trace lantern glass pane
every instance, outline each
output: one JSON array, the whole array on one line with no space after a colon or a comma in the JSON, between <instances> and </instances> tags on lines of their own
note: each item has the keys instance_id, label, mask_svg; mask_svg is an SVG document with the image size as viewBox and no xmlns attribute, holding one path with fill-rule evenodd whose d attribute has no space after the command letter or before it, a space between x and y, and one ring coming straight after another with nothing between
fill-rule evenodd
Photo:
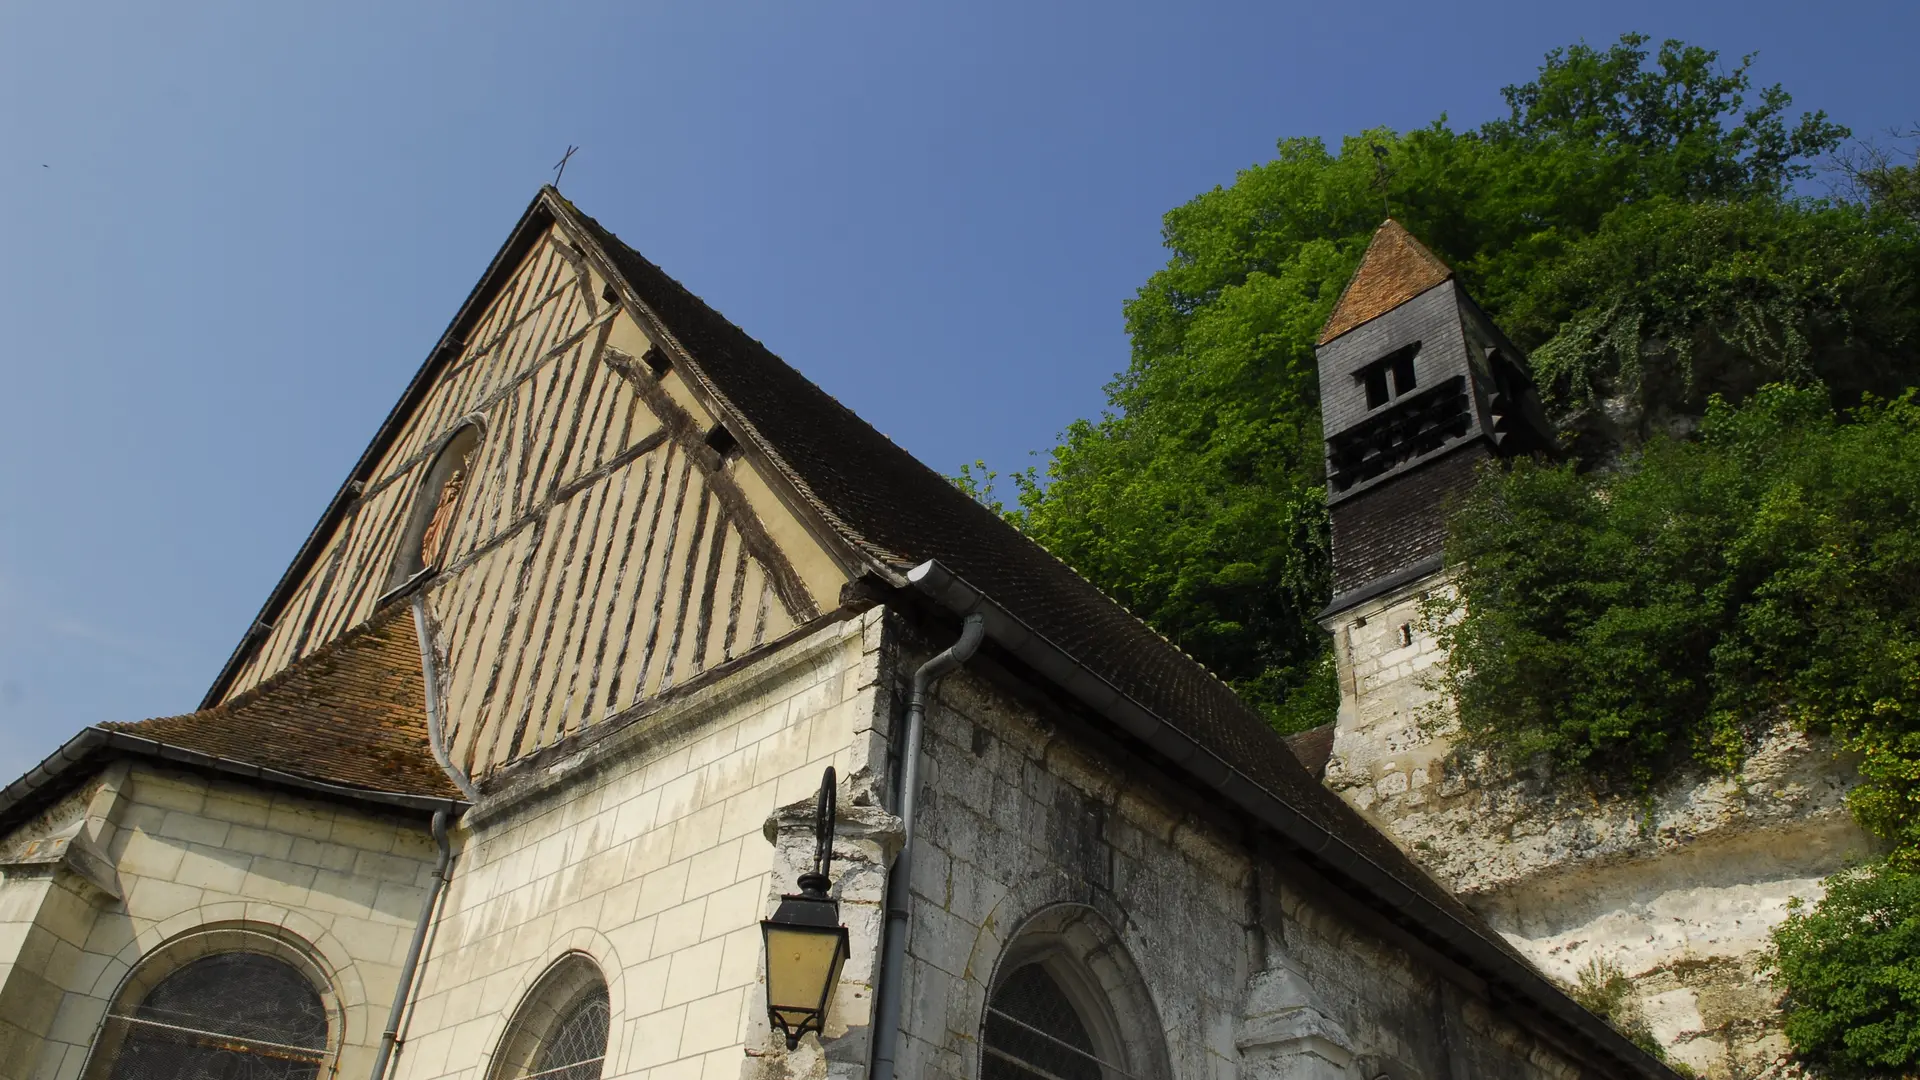
<instances>
[{"instance_id":1,"label":"lantern glass pane","mask_svg":"<svg viewBox=\"0 0 1920 1080\"><path fill-rule=\"evenodd\" d=\"M780 1011L799 1010L788 1022L795 1026L802 1017L821 1010L826 992L837 975L842 955L839 929L768 926L766 934L768 954L768 1000L771 1007Z\"/></svg>"}]
</instances>

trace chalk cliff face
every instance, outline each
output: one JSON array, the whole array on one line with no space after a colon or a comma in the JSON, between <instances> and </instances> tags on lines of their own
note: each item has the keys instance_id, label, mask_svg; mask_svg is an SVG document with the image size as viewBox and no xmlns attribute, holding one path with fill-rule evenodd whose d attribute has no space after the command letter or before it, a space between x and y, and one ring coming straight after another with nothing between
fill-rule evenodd
<instances>
[{"instance_id":1,"label":"chalk cliff face","mask_svg":"<svg viewBox=\"0 0 1920 1080\"><path fill-rule=\"evenodd\" d=\"M1491 922L1545 972L1569 985L1617 970L1633 983L1626 1005L1675 1059L1713 1077L1751 1077L1777 1070L1784 1052L1775 990L1764 971L1770 932L1785 916L1793 899L1819 898L1822 878L1872 853L1873 844L1848 815L1844 798L1857 779L1855 762L1825 741L1782 726L1768 733L1737 776L1679 776L1646 797L1602 795L1540 776L1517 776L1455 751L1432 677L1443 657L1436 641L1421 630L1420 601L1445 580L1434 577L1343 612L1334 624L1343 699L1324 780Z\"/></svg>"}]
</instances>

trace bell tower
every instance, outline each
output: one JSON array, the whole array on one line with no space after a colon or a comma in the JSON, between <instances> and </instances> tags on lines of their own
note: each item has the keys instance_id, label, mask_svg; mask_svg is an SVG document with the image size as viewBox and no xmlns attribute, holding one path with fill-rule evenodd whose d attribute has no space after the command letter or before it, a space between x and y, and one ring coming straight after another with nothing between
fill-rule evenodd
<instances>
[{"instance_id":1,"label":"bell tower","mask_svg":"<svg viewBox=\"0 0 1920 1080\"><path fill-rule=\"evenodd\" d=\"M1345 287L1317 344L1332 533L1333 599L1319 620L1334 636L1342 697L1326 782L1363 811L1383 800L1399 805L1435 776L1428 766L1449 748L1421 734L1416 713L1433 696L1424 674L1441 656L1436 642L1420 631L1420 601L1444 582L1442 560L1448 505L1472 485L1476 467L1487 459L1552 449L1552 436L1521 353L1462 289L1450 268L1391 218L1377 230L1355 275Z\"/></svg>"},{"instance_id":2,"label":"bell tower","mask_svg":"<svg viewBox=\"0 0 1920 1080\"><path fill-rule=\"evenodd\" d=\"M1524 357L1465 293L1448 267L1391 218L1376 231L1360 266L1337 302L1317 346L1333 538L1334 598L1323 618L1439 571L1446 501L1471 482L1474 467L1485 458L1547 449L1552 445L1550 431L1533 390Z\"/></svg>"}]
</instances>

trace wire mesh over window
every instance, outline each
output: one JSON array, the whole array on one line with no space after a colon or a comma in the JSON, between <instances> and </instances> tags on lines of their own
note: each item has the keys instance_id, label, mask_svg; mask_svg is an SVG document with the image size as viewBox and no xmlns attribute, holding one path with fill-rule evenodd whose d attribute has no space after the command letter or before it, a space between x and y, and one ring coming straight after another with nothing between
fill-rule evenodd
<instances>
[{"instance_id":1,"label":"wire mesh over window","mask_svg":"<svg viewBox=\"0 0 1920 1080\"><path fill-rule=\"evenodd\" d=\"M1129 1080L1131 1075L1099 1055L1085 1023L1064 991L1040 963L1019 968L1004 979L989 1000L984 1032L982 1080Z\"/></svg>"},{"instance_id":2,"label":"wire mesh over window","mask_svg":"<svg viewBox=\"0 0 1920 1080\"><path fill-rule=\"evenodd\" d=\"M608 1038L610 1012L608 991L603 985L582 996L563 1016L536 1058L534 1071L526 1075L528 1080L597 1080L601 1077Z\"/></svg>"},{"instance_id":3,"label":"wire mesh over window","mask_svg":"<svg viewBox=\"0 0 1920 1080\"><path fill-rule=\"evenodd\" d=\"M324 1003L310 981L289 963L257 952L226 952L194 960L158 981L137 1003L126 1003L108 1018L102 1042L114 1046L111 1080L314 1080L327 1059L328 1022Z\"/></svg>"},{"instance_id":4,"label":"wire mesh over window","mask_svg":"<svg viewBox=\"0 0 1920 1080\"><path fill-rule=\"evenodd\" d=\"M571 952L556 960L531 988L516 1011L494 1056L487 1080L598 1080L602 1075L610 1025L609 986L597 965L585 953Z\"/></svg>"}]
</instances>

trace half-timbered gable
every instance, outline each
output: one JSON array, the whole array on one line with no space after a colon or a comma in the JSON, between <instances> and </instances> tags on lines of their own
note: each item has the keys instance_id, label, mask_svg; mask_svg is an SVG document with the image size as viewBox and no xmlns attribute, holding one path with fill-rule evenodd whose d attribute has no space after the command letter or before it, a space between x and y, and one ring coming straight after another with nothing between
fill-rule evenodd
<instances>
[{"instance_id":1,"label":"half-timbered gable","mask_svg":"<svg viewBox=\"0 0 1920 1080\"><path fill-rule=\"evenodd\" d=\"M439 662L449 757L464 773L481 775L780 638L837 603L843 575L788 512L730 431L665 354L585 253L594 240L564 218L563 202L543 195L501 254L501 263L476 292L243 644L209 703L231 699L417 591L425 598L427 630Z\"/></svg>"}]
</instances>

